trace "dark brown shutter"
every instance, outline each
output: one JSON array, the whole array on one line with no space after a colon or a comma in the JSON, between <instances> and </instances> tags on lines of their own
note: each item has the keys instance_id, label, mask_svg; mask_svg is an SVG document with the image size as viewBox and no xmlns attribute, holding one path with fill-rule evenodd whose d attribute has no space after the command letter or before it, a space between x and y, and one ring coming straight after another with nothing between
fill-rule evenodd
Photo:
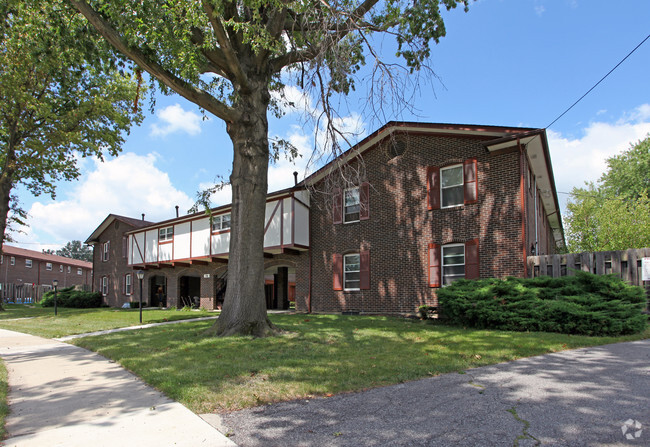
<instances>
[{"instance_id":1,"label":"dark brown shutter","mask_svg":"<svg viewBox=\"0 0 650 447\"><path fill-rule=\"evenodd\" d=\"M359 190L360 196L360 215L359 220L368 220L370 215L369 204L369 183L362 183Z\"/></svg>"},{"instance_id":2,"label":"dark brown shutter","mask_svg":"<svg viewBox=\"0 0 650 447\"><path fill-rule=\"evenodd\" d=\"M440 209L440 171L439 167L429 167L427 170L427 195L428 209Z\"/></svg>"},{"instance_id":3,"label":"dark brown shutter","mask_svg":"<svg viewBox=\"0 0 650 447\"><path fill-rule=\"evenodd\" d=\"M365 290L370 289L370 258L369 251L360 251L360 289Z\"/></svg>"},{"instance_id":4,"label":"dark brown shutter","mask_svg":"<svg viewBox=\"0 0 650 447\"><path fill-rule=\"evenodd\" d=\"M477 279L480 277L479 260L479 239L475 239L465 242L465 279Z\"/></svg>"},{"instance_id":5,"label":"dark brown shutter","mask_svg":"<svg viewBox=\"0 0 650 447\"><path fill-rule=\"evenodd\" d=\"M332 202L333 222L334 224L338 224L342 223L342 217L343 211L342 206L342 192L340 188L336 188L333 192Z\"/></svg>"},{"instance_id":6,"label":"dark brown shutter","mask_svg":"<svg viewBox=\"0 0 650 447\"><path fill-rule=\"evenodd\" d=\"M429 287L440 287L441 283L441 249L440 245L431 243L428 247L428 275Z\"/></svg>"},{"instance_id":7,"label":"dark brown shutter","mask_svg":"<svg viewBox=\"0 0 650 447\"><path fill-rule=\"evenodd\" d=\"M343 283L342 279L343 273L343 269L342 254L332 254L333 263L332 261L333 277L333 290L343 290Z\"/></svg>"},{"instance_id":8,"label":"dark brown shutter","mask_svg":"<svg viewBox=\"0 0 650 447\"><path fill-rule=\"evenodd\" d=\"M464 203L467 204L477 203L478 199L477 165L477 159L469 159L464 162Z\"/></svg>"}]
</instances>

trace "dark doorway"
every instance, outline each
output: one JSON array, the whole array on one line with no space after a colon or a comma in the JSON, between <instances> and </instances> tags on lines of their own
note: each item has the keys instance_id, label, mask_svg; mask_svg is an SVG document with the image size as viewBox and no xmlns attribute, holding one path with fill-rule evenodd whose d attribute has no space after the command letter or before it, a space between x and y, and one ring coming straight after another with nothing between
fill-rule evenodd
<instances>
[{"instance_id":1,"label":"dark doorway","mask_svg":"<svg viewBox=\"0 0 650 447\"><path fill-rule=\"evenodd\" d=\"M179 289L180 295L179 293L180 298L179 307L192 306L198 307L200 298L200 277L182 276L179 281L180 291Z\"/></svg>"},{"instance_id":2,"label":"dark doorway","mask_svg":"<svg viewBox=\"0 0 650 447\"><path fill-rule=\"evenodd\" d=\"M149 289L150 293L150 297L149 301L151 306L166 307L167 305L167 281L165 276L159 275L155 275L150 278L150 285Z\"/></svg>"}]
</instances>

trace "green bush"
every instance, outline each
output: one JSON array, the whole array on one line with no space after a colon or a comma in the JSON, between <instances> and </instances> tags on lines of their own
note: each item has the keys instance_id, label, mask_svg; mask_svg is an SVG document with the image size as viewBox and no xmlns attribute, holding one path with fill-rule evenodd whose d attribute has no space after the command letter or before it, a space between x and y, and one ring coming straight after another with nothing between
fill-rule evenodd
<instances>
[{"instance_id":1,"label":"green bush","mask_svg":"<svg viewBox=\"0 0 650 447\"><path fill-rule=\"evenodd\" d=\"M93 308L102 307L102 296L100 292L91 292L76 290L72 287L68 287L57 291L57 306L61 307L76 308ZM54 291L49 291L44 294L40 303L42 307L54 307Z\"/></svg>"},{"instance_id":2,"label":"green bush","mask_svg":"<svg viewBox=\"0 0 650 447\"><path fill-rule=\"evenodd\" d=\"M539 331L598 336L614 336L641 332L646 328L647 319L642 313L645 301L645 292L641 287L629 285L614 275L596 275L585 272L576 272L576 276L570 276L558 278L540 277L532 279L510 278L503 280L490 279L476 280L460 280L438 291L442 317L451 323L478 328L520 331Z\"/></svg>"}]
</instances>

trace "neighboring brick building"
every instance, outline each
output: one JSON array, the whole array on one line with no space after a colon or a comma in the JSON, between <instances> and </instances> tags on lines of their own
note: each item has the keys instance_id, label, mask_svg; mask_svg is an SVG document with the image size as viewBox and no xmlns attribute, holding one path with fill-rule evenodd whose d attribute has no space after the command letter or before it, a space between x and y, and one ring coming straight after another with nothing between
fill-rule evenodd
<instances>
[{"instance_id":1,"label":"neighboring brick building","mask_svg":"<svg viewBox=\"0 0 650 447\"><path fill-rule=\"evenodd\" d=\"M92 285L93 291L100 291L104 297L105 303L110 306L119 307L125 302L133 301L136 280L133 267L127 264L127 232L139 228L153 224L143 219L135 219L114 214L110 214L84 243L93 246L94 279Z\"/></svg>"},{"instance_id":2,"label":"neighboring brick building","mask_svg":"<svg viewBox=\"0 0 650 447\"><path fill-rule=\"evenodd\" d=\"M11 246L5 244L0 259L0 293L3 301L36 301L40 299L43 292L52 288L52 283L54 279L58 280L58 287L62 288L75 285L90 287L92 280L92 263Z\"/></svg>"},{"instance_id":3,"label":"neighboring brick building","mask_svg":"<svg viewBox=\"0 0 650 447\"><path fill-rule=\"evenodd\" d=\"M545 131L540 129L390 122L342 155L335 163L348 169L346 184L332 162L292 188L270 194L267 198L265 236L267 306L286 308L289 294L294 294L297 310L320 312L413 313L420 304L435 304L437 288L458 278L525 276L527 255L553 253L564 241ZM230 220L229 205L212 210L213 220L200 213L133 229L126 234L126 258L118 258L122 269L145 269L144 299L154 305L158 288L162 285L169 304L183 305L196 296L205 307L214 307L222 296L227 265ZM96 279L100 278L97 252L95 258Z\"/></svg>"}]
</instances>

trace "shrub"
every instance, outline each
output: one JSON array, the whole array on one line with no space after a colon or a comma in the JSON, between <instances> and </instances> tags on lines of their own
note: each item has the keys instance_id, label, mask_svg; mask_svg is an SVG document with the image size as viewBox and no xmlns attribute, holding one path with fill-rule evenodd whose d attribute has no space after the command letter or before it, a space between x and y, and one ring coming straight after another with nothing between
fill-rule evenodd
<instances>
[{"instance_id":1,"label":"shrub","mask_svg":"<svg viewBox=\"0 0 650 447\"><path fill-rule=\"evenodd\" d=\"M510 278L504 279L460 280L437 291L443 317L450 323L479 328L521 331L539 331L600 336L613 336L641 332L647 327L646 317L642 314L645 292L641 287L629 285L614 275L596 275L585 272L576 272L576 275L558 278L542 277L532 279Z\"/></svg>"},{"instance_id":2,"label":"shrub","mask_svg":"<svg viewBox=\"0 0 650 447\"><path fill-rule=\"evenodd\" d=\"M100 292L91 292L76 290L72 287L68 287L57 291L57 306L61 307L76 308L96 308L102 306L102 296ZM40 303L42 307L54 307L54 291L49 291L44 294Z\"/></svg>"}]
</instances>

